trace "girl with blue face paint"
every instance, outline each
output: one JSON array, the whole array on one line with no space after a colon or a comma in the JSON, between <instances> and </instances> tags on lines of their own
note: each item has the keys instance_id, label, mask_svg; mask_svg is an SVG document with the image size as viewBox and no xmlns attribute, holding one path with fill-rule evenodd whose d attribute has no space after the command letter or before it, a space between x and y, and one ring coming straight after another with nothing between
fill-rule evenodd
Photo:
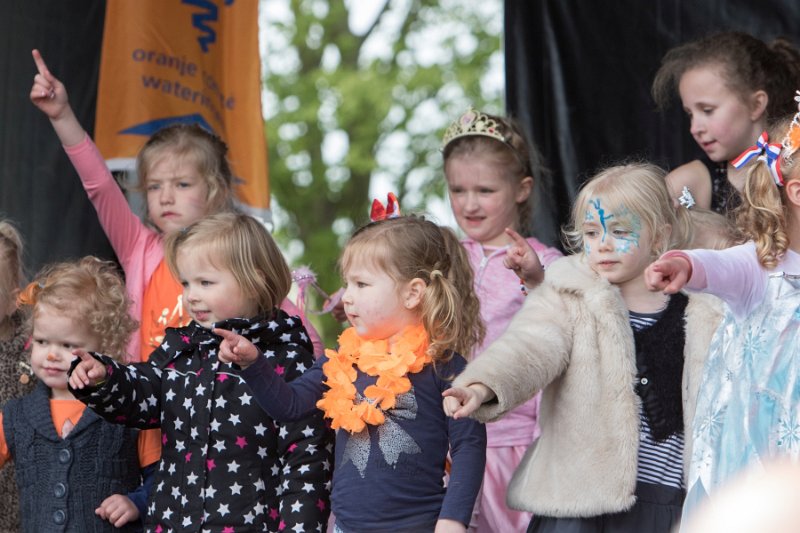
<instances>
[{"instance_id":1,"label":"girl with blue face paint","mask_svg":"<svg viewBox=\"0 0 800 533\"><path fill-rule=\"evenodd\" d=\"M692 415L696 384L707 348L720 315L713 298L648 292L643 275L646 267L663 251L688 243L692 233L688 212L674 209L660 168L645 163L611 167L589 180L575 202L565 239L575 254L554 262L547 270L544 282L533 292L504 334L479 358L470 363L445 394L444 410L455 419L470 415L482 421L495 420L542 389L541 412L542 434L535 448L529 449L508 487L509 505L534 512L528 532L670 532L679 520L684 494L684 427Z\"/></svg>"}]
</instances>

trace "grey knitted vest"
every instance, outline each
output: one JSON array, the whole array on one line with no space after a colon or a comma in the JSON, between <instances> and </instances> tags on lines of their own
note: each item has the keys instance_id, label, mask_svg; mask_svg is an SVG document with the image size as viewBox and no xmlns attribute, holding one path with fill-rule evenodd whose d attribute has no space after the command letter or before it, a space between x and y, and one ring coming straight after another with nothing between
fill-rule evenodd
<instances>
[{"instance_id":1,"label":"grey knitted vest","mask_svg":"<svg viewBox=\"0 0 800 533\"><path fill-rule=\"evenodd\" d=\"M65 439L59 438L53 425L49 404L49 389L40 382L31 394L9 401L3 409L3 427L10 452L15 463L17 480L20 492L22 531L27 533L58 532L95 532L120 531L95 515L95 510L106 497L116 493L127 494L140 484L137 444L137 431L104 421L89 408L85 410L78 423ZM122 531L137 531L129 524Z\"/></svg>"}]
</instances>

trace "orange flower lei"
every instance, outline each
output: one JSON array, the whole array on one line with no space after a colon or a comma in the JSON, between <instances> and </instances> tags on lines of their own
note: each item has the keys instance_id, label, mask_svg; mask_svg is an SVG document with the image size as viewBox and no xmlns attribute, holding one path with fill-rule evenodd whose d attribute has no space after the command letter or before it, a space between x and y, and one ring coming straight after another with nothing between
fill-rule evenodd
<instances>
[{"instance_id":1,"label":"orange flower lei","mask_svg":"<svg viewBox=\"0 0 800 533\"><path fill-rule=\"evenodd\" d=\"M362 340L351 326L339 336L339 351L326 349L326 354L329 359L322 367L326 378L325 384L330 388L315 405L325 412L325 417L330 418L332 428L337 429L341 428L353 433L361 432L367 425L379 425L385 422L384 410L394 408L397 395L407 392L411 389L411 383L407 375L419 372L433 359L427 354L428 338L423 325L405 328L390 348L387 340ZM354 384L357 377L356 367L367 375L379 377L375 383L364 390L365 401L356 403L356 388Z\"/></svg>"}]
</instances>

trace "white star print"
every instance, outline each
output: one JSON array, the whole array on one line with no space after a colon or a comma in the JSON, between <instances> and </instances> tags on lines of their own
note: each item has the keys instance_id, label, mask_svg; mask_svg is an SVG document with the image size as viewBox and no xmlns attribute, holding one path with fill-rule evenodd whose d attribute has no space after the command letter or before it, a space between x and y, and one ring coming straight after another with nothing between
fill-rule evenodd
<instances>
[{"instance_id":1,"label":"white star print","mask_svg":"<svg viewBox=\"0 0 800 533\"><path fill-rule=\"evenodd\" d=\"M245 392L240 396L240 400L242 405L250 405L251 396Z\"/></svg>"},{"instance_id":2,"label":"white star print","mask_svg":"<svg viewBox=\"0 0 800 533\"><path fill-rule=\"evenodd\" d=\"M308 438L314 435L314 429L307 425L302 431L303 436L307 438Z\"/></svg>"},{"instance_id":3,"label":"white star print","mask_svg":"<svg viewBox=\"0 0 800 533\"><path fill-rule=\"evenodd\" d=\"M232 414L229 419L230 422L235 426L240 423L240 418L238 414Z\"/></svg>"},{"instance_id":4,"label":"white star print","mask_svg":"<svg viewBox=\"0 0 800 533\"><path fill-rule=\"evenodd\" d=\"M187 485L193 485L195 484L198 477L196 474L192 473L187 476Z\"/></svg>"},{"instance_id":5,"label":"white star print","mask_svg":"<svg viewBox=\"0 0 800 533\"><path fill-rule=\"evenodd\" d=\"M241 493L242 486L240 485L236 482L234 482L234 484L230 487L232 495L240 495Z\"/></svg>"},{"instance_id":6,"label":"white star print","mask_svg":"<svg viewBox=\"0 0 800 533\"><path fill-rule=\"evenodd\" d=\"M168 506L163 512L163 517L167 520L169 520L170 519L173 512Z\"/></svg>"},{"instance_id":7,"label":"white star print","mask_svg":"<svg viewBox=\"0 0 800 533\"><path fill-rule=\"evenodd\" d=\"M168 401L172 401L175 395L175 392L170 388L167 393L166 392L165 399Z\"/></svg>"},{"instance_id":8,"label":"white star print","mask_svg":"<svg viewBox=\"0 0 800 533\"><path fill-rule=\"evenodd\" d=\"M216 449L219 453L226 449L224 442L221 440L219 440L215 442L215 443L212 447Z\"/></svg>"},{"instance_id":9,"label":"white star print","mask_svg":"<svg viewBox=\"0 0 800 533\"><path fill-rule=\"evenodd\" d=\"M205 494L205 498L208 499L212 499L217 491L212 487L214 486L210 486L206 488Z\"/></svg>"},{"instance_id":10,"label":"white star print","mask_svg":"<svg viewBox=\"0 0 800 533\"><path fill-rule=\"evenodd\" d=\"M311 493L314 489L313 485L309 483L304 483L302 490L307 493Z\"/></svg>"},{"instance_id":11,"label":"white star print","mask_svg":"<svg viewBox=\"0 0 800 533\"><path fill-rule=\"evenodd\" d=\"M265 434L266 429L267 429L263 424L259 423L257 426L253 426L257 436L264 436Z\"/></svg>"},{"instance_id":12,"label":"white star print","mask_svg":"<svg viewBox=\"0 0 800 533\"><path fill-rule=\"evenodd\" d=\"M296 500L291 506L291 512L300 512L302 505L299 501L300 500Z\"/></svg>"},{"instance_id":13,"label":"white star print","mask_svg":"<svg viewBox=\"0 0 800 533\"><path fill-rule=\"evenodd\" d=\"M231 461L227 466L228 466L228 472L231 472L238 473L239 464L235 461Z\"/></svg>"},{"instance_id":14,"label":"white star print","mask_svg":"<svg viewBox=\"0 0 800 533\"><path fill-rule=\"evenodd\" d=\"M183 441L177 440L175 442L176 451L181 452L185 449L185 445Z\"/></svg>"},{"instance_id":15,"label":"white star print","mask_svg":"<svg viewBox=\"0 0 800 533\"><path fill-rule=\"evenodd\" d=\"M213 420L210 425L212 431L213 431L217 432L219 429L221 424L219 421L215 420Z\"/></svg>"},{"instance_id":16,"label":"white star print","mask_svg":"<svg viewBox=\"0 0 800 533\"><path fill-rule=\"evenodd\" d=\"M281 426L279 430L279 437L282 438L286 438L287 434L288 436L288 431L286 427L285 426Z\"/></svg>"},{"instance_id":17,"label":"white star print","mask_svg":"<svg viewBox=\"0 0 800 533\"><path fill-rule=\"evenodd\" d=\"M219 505L219 509L218 511L220 515L224 517L225 515L230 513L229 512L228 505L226 504L221 504Z\"/></svg>"},{"instance_id":18,"label":"white star print","mask_svg":"<svg viewBox=\"0 0 800 533\"><path fill-rule=\"evenodd\" d=\"M274 331L280 326L274 321L270 321L267 327L273 331Z\"/></svg>"},{"instance_id":19,"label":"white star print","mask_svg":"<svg viewBox=\"0 0 800 533\"><path fill-rule=\"evenodd\" d=\"M185 527L190 526L192 522L190 517L188 516L184 516L182 522L182 526Z\"/></svg>"}]
</instances>

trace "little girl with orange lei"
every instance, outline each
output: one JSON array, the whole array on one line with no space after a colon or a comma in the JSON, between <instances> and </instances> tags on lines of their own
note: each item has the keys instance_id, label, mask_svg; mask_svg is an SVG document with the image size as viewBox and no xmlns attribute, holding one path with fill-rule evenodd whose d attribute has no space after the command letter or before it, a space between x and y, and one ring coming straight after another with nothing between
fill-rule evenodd
<instances>
[{"instance_id":1,"label":"little girl with orange lei","mask_svg":"<svg viewBox=\"0 0 800 533\"><path fill-rule=\"evenodd\" d=\"M357 231L346 246L340 264L346 286L342 299L351 326L340 335L338 350L329 350L303 376L287 384L249 341L232 331L214 330L223 337L219 358L239 365L260 406L276 421L298 420L317 408L322 409L336 431L336 453L331 502L338 533L391 531L406 532L464 533L481 484L485 461L486 428L472 419L447 419L442 408L442 394L467 363L460 353L469 353L484 333L473 288L472 271L465 252L453 232L416 216L395 217L370 223ZM442 480L449 450L452 458L448 485Z\"/></svg>"}]
</instances>

